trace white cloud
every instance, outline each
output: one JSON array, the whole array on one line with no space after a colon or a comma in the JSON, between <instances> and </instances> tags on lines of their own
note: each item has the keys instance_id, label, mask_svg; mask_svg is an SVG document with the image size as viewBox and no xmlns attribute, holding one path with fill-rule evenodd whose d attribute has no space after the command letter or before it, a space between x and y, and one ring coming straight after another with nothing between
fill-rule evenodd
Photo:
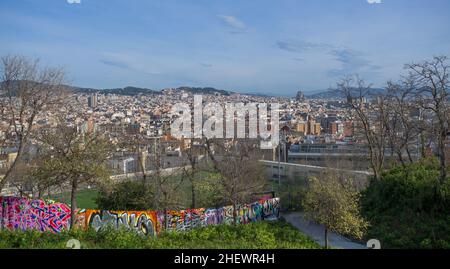
<instances>
[{"instance_id":1,"label":"white cloud","mask_svg":"<svg viewBox=\"0 0 450 269\"><path fill-rule=\"evenodd\" d=\"M370 4L381 4L382 2L382 0L368 0L366 1Z\"/></svg>"},{"instance_id":2,"label":"white cloud","mask_svg":"<svg viewBox=\"0 0 450 269\"><path fill-rule=\"evenodd\" d=\"M224 15L218 15L217 17L219 18L225 23L229 26L233 28L241 30L246 28L246 26L243 22L236 18L232 16Z\"/></svg>"},{"instance_id":3,"label":"white cloud","mask_svg":"<svg viewBox=\"0 0 450 269\"><path fill-rule=\"evenodd\" d=\"M67 0L67 3L72 4L81 4L81 0Z\"/></svg>"}]
</instances>

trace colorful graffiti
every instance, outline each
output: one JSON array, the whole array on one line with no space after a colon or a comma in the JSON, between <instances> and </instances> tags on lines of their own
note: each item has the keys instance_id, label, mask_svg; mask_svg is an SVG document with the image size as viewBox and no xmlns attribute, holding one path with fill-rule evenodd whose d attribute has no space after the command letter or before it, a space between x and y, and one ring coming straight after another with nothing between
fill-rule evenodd
<instances>
[{"instance_id":1,"label":"colorful graffiti","mask_svg":"<svg viewBox=\"0 0 450 269\"><path fill-rule=\"evenodd\" d=\"M245 224L253 222L257 222L266 219L274 218L278 218L279 212L279 198L264 200L247 205L241 205L236 208L236 218L237 223L241 224ZM232 209L231 212L232 214Z\"/></svg>"},{"instance_id":2,"label":"colorful graffiti","mask_svg":"<svg viewBox=\"0 0 450 269\"><path fill-rule=\"evenodd\" d=\"M158 221L164 229L170 231L174 230L179 231L183 231L195 228L209 225L226 224L234 224L233 205L220 208L198 209L194 209L178 211L167 211L165 215L163 211L158 213ZM263 200L250 204L236 206L236 222L239 224L245 224L271 218L278 218L279 212L279 201L278 197L273 199Z\"/></svg>"},{"instance_id":3,"label":"colorful graffiti","mask_svg":"<svg viewBox=\"0 0 450 269\"><path fill-rule=\"evenodd\" d=\"M223 208L217 208L219 209L213 208L209 208L211 209L206 209L204 213L205 217L204 218L205 226L208 225L215 225L223 223Z\"/></svg>"},{"instance_id":4,"label":"colorful graffiti","mask_svg":"<svg viewBox=\"0 0 450 269\"><path fill-rule=\"evenodd\" d=\"M265 219L270 218L278 218L279 214L280 205L279 204L279 198L275 198L273 199L269 199L260 201L260 204L262 204L262 213Z\"/></svg>"},{"instance_id":5,"label":"colorful graffiti","mask_svg":"<svg viewBox=\"0 0 450 269\"><path fill-rule=\"evenodd\" d=\"M90 227L97 231L104 229L108 227L117 229L122 228L136 231L138 233L147 236L155 236L157 231L157 220L155 211L124 211L92 210L87 210L83 213L78 213L83 216L77 220L80 221L84 221L84 227Z\"/></svg>"},{"instance_id":6,"label":"colorful graffiti","mask_svg":"<svg viewBox=\"0 0 450 269\"><path fill-rule=\"evenodd\" d=\"M204 208L199 209L190 209L178 211L167 211L164 215L164 212L158 212L158 219L164 229L168 231L184 231L199 227L206 226L205 217L206 217Z\"/></svg>"},{"instance_id":7,"label":"colorful graffiti","mask_svg":"<svg viewBox=\"0 0 450 269\"><path fill-rule=\"evenodd\" d=\"M146 236L155 236L162 231L184 231L209 225L228 224L233 224L235 216L237 224L245 224L278 217L279 211L279 198L261 200L251 204L238 205L233 212L233 206L227 206L219 208L197 209L189 209L177 211L119 211L97 210L78 210L77 215L77 226L84 228L90 227L97 231L110 227L115 229L122 228L129 229ZM67 205L59 203L51 203L47 204L41 200L29 200L24 198L8 197L0 197L0 228L17 229L25 230L30 229L45 231L59 232L70 227L70 209Z\"/></svg>"},{"instance_id":8,"label":"colorful graffiti","mask_svg":"<svg viewBox=\"0 0 450 269\"><path fill-rule=\"evenodd\" d=\"M0 197L0 227L4 228L26 230L32 229L42 231L48 231L59 232L70 227L70 209L67 205L60 203L47 203L41 200L29 200L24 198L12 197Z\"/></svg>"}]
</instances>

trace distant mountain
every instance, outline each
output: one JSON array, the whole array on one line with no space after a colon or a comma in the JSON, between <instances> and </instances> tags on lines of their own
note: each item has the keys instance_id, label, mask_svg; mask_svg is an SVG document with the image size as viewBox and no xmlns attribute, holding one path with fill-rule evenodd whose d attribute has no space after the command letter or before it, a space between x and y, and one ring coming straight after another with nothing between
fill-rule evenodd
<instances>
[{"instance_id":1,"label":"distant mountain","mask_svg":"<svg viewBox=\"0 0 450 269\"><path fill-rule=\"evenodd\" d=\"M276 96L271 94L261 93L253 92L249 92L251 93L245 93L248 95L259 97L267 97L265 98L272 97L278 97Z\"/></svg>"},{"instance_id":2,"label":"distant mountain","mask_svg":"<svg viewBox=\"0 0 450 269\"><path fill-rule=\"evenodd\" d=\"M163 90L155 90L144 88L129 86L122 88L99 89L93 88L88 88L66 85L67 88L72 91L78 93L90 94L93 93L113 94L122 95L133 96L141 94L146 95L158 95L163 94ZM174 89L177 91L184 91L193 94L217 94L227 96L239 93L232 91L218 89L211 87L195 87L183 86ZM312 92L304 92L304 96L308 99L339 99L344 98L337 90L333 89L328 90L311 93ZM284 95L280 94L276 95L274 94L270 94L253 92L251 93L240 93L240 94L259 97L280 97ZM377 88L372 88L370 94L370 95L374 95L382 93L385 93L385 89ZM285 97L290 98L287 94ZM0 82L0 87L3 82Z\"/></svg>"},{"instance_id":3,"label":"distant mountain","mask_svg":"<svg viewBox=\"0 0 450 269\"><path fill-rule=\"evenodd\" d=\"M305 97L308 99L339 99L344 97L340 94L340 93L335 90L331 90L331 89L329 90L312 93L305 93Z\"/></svg>"},{"instance_id":4,"label":"distant mountain","mask_svg":"<svg viewBox=\"0 0 450 269\"><path fill-rule=\"evenodd\" d=\"M197 87L192 87L182 86L184 87L179 87L175 89L178 90L183 90L192 94L218 94L222 95L227 96L234 94L240 94L250 96L259 97L263 97L267 98L272 97L278 97L281 95L275 95L266 93L250 92L245 92L245 93L218 89L211 87L203 87L205 88Z\"/></svg>"},{"instance_id":5,"label":"distant mountain","mask_svg":"<svg viewBox=\"0 0 450 269\"><path fill-rule=\"evenodd\" d=\"M162 94L161 91L157 91L145 88L133 87L130 86L122 88L106 89L105 89L83 88L71 86L67 86L75 92L80 93L90 94L91 93L100 92L106 94L112 94L123 95L132 96L140 94Z\"/></svg>"},{"instance_id":6,"label":"distant mountain","mask_svg":"<svg viewBox=\"0 0 450 269\"><path fill-rule=\"evenodd\" d=\"M124 88L104 89L86 88L71 86L67 86L75 92L87 94L99 92L99 93L125 95L132 96L140 94L163 94L163 90L154 90L145 88L133 87L129 86ZM217 89L212 87L196 87L183 86L174 89L177 91L184 91L188 93L195 94L217 94L226 96L230 96L231 94L235 94L238 92ZM262 97L270 97L270 95L259 93L241 93L246 95Z\"/></svg>"},{"instance_id":7,"label":"distant mountain","mask_svg":"<svg viewBox=\"0 0 450 269\"><path fill-rule=\"evenodd\" d=\"M344 99L345 97L340 92L335 89L329 89L329 90L313 93L305 94L306 98L309 99ZM371 88L369 92L368 97L386 93L386 90L381 88Z\"/></svg>"},{"instance_id":8,"label":"distant mountain","mask_svg":"<svg viewBox=\"0 0 450 269\"><path fill-rule=\"evenodd\" d=\"M188 92L194 94L218 94L228 96L234 93L236 92L216 89L212 87L203 87L205 88L197 87L191 87L183 86L176 89L176 90Z\"/></svg>"}]
</instances>

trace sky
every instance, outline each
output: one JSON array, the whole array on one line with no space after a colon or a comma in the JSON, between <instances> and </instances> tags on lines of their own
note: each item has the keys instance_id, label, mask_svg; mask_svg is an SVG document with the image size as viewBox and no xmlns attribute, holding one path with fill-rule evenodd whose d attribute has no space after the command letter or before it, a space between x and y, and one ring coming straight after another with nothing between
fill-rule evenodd
<instances>
[{"instance_id":1,"label":"sky","mask_svg":"<svg viewBox=\"0 0 450 269\"><path fill-rule=\"evenodd\" d=\"M79 87L108 88L131 86L159 89L182 86L209 87L241 92L287 95L294 95L299 89L307 92L324 90L334 86L345 75L358 74L376 87L383 87L388 80L398 80L405 64L428 59L436 55L450 55L450 1L445 0L164 0L1 0L0 5L0 56L16 54L39 58L44 65L64 67L67 73L68 83Z\"/></svg>"}]
</instances>

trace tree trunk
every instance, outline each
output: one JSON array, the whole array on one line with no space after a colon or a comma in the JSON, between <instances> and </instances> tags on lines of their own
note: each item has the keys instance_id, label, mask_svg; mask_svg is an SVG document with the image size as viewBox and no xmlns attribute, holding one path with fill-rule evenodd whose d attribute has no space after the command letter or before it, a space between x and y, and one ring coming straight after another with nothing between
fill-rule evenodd
<instances>
[{"instance_id":1,"label":"tree trunk","mask_svg":"<svg viewBox=\"0 0 450 269\"><path fill-rule=\"evenodd\" d=\"M139 150L138 153L138 158L140 169L142 173L142 185L145 186L147 185L147 179L145 163L145 159L143 157L141 152Z\"/></svg>"},{"instance_id":2,"label":"tree trunk","mask_svg":"<svg viewBox=\"0 0 450 269\"><path fill-rule=\"evenodd\" d=\"M325 242L325 249L328 249L329 247L329 241L328 234L328 230L329 229L325 228L325 232L324 236Z\"/></svg>"},{"instance_id":3,"label":"tree trunk","mask_svg":"<svg viewBox=\"0 0 450 269\"><path fill-rule=\"evenodd\" d=\"M71 198L71 216L70 229L74 229L76 220L76 216L77 202L76 196L78 185L78 181L77 179L73 179L72 181Z\"/></svg>"},{"instance_id":4,"label":"tree trunk","mask_svg":"<svg viewBox=\"0 0 450 269\"><path fill-rule=\"evenodd\" d=\"M168 212L167 208L162 209L164 210L164 214L163 212L164 218L164 227L163 231L167 230L168 226L167 217L167 210Z\"/></svg>"},{"instance_id":5,"label":"tree trunk","mask_svg":"<svg viewBox=\"0 0 450 269\"><path fill-rule=\"evenodd\" d=\"M426 156L425 142L425 138L423 132L421 132L420 135L420 151L421 159L424 159Z\"/></svg>"},{"instance_id":6,"label":"tree trunk","mask_svg":"<svg viewBox=\"0 0 450 269\"><path fill-rule=\"evenodd\" d=\"M237 218L236 209L236 205L237 204L233 203L233 224L236 225L237 223Z\"/></svg>"},{"instance_id":7,"label":"tree trunk","mask_svg":"<svg viewBox=\"0 0 450 269\"><path fill-rule=\"evenodd\" d=\"M373 147L370 143L369 145L369 152L370 162L374 175L373 180L376 182L380 181L379 180L379 175L378 171L377 166L375 163L376 156L375 155ZM368 137L367 135L367 139L369 139Z\"/></svg>"},{"instance_id":8,"label":"tree trunk","mask_svg":"<svg viewBox=\"0 0 450 269\"><path fill-rule=\"evenodd\" d=\"M196 207L196 196L194 183L195 182L191 181L191 186L192 184L191 191L191 208L195 209Z\"/></svg>"},{"instance_id":9,"label":"tree trunk","mask_svg":"<svg viewBox=\"0 0 450 269\"><path fill-rule=\"evenodd\" d=\"M9 180L19 161L23 154L24 148L23 144L20 144L19 147L16 158L15 158L13 162L9 168L6 172L3 178L3 179L0 180L0 194L6 184Z\"/></svg>"},{"instance_id":10,"label":"tree trunk","mask_svg":"<svg viewBox=\"0 0 450 269\"><path fill-rule=\"evenodd\" d=\"M404 161L401 150L398 150L397 153L398 158L400 162L403 167L406 167L405 161Z\"/></svg>"},{"instance_id":11,"label":"tree trunk","mask_svg":"<svg viewBox=\"0 0 450 269\"><path fill-rule=\"evenodd\" d=\"M445 144L447 136L447 132L446 128L444 128L441 133L440 143L439 147L440 145L440 177L441 183L444 183L446 179L447 175L446 166L446 149Z\"/></svg>"},{"instance_id":12,"label":"tree trunk","mask_svg":"<svg viewBox=\"0 0 450 269\"><path fill-rule=\"evenodd\" d=\"M147 182L147 177L145 173L146 172L143 172L142 179L142 185L144 186L148 185L146 184Z\"/></svg>"},{"instance_id":13,"label":"tree trunk","mask_svg":"<svg viewBox=\"0 0 450 269\"><path fill-rule=\"evenodd\" d=\"M405 146L405 149L408 157L409 163L413 163L413 159L410 151L408 146Z\"/></svg>"}]
</instances>

